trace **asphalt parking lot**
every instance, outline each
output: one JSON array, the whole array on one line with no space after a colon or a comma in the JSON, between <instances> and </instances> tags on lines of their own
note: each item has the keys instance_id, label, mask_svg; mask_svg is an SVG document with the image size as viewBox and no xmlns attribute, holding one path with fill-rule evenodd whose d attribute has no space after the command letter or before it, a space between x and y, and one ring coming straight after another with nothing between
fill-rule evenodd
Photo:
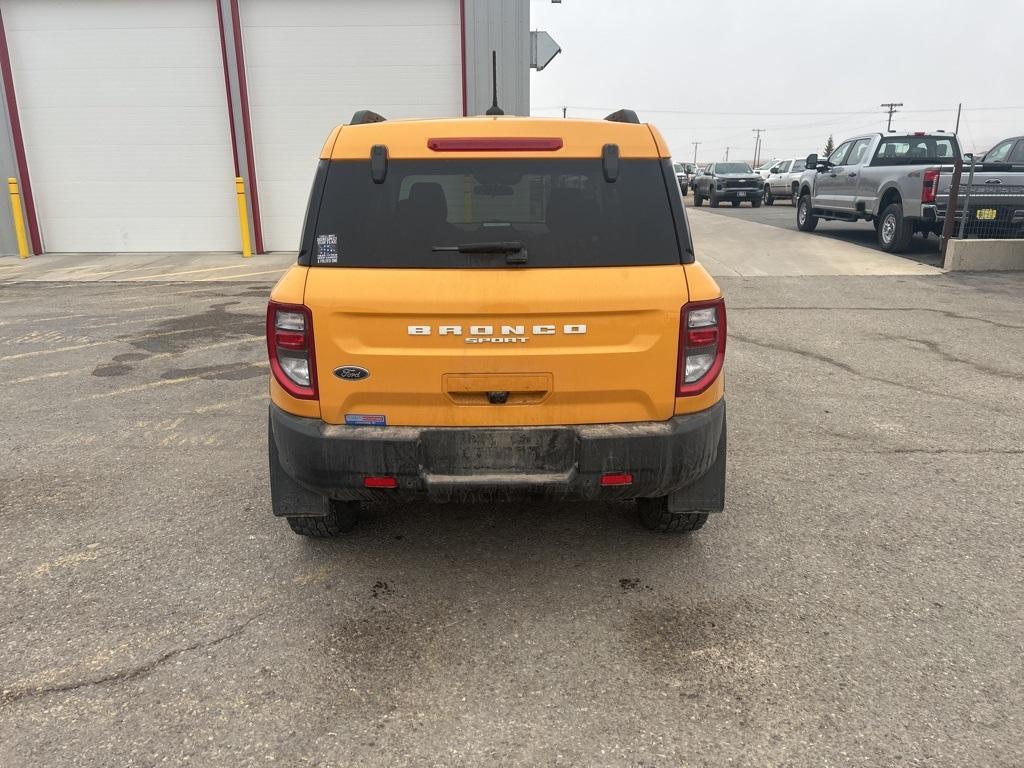
<instances>
[{"instance_id":1,"label":"asphalt parking lot","mask_svg":"<svg viewBox=\"0 0 1024 768\"><path fill-rule=\"evenodd\" d=\"M715 214L787 230L799 233L796 222L796 210L789 200L780 199L771 206L763 205L756 209L745 203L736 208L727 203L712 209L706 202L701 209ZM800 233L803 237L828 239L863 246L882 253L873 224L866 222L832 222L820 221L814 233ZM908 252L899 256L906 259L935 266L942 266L937 237L916 235ZM685 201L692 207L692 193Z\"/></svg>"},{"instance_id":2,"label":"asphalt parking lot","mask_svg":"<svg viewBox=\"0 0 1024 768\"><path fill-rule=\"evenodd\" d=\"M0 286L0 522L3 605L0 612L0 766L307 765L1020 766L1022 759L1022 552L1019 533L1024 501L1024 275L720 278L730 302L728 509L692 538L652 535L636 526L629 504L372 507L351 537L332 542L306 542L270 516L265 464L266 388L262 324L268 286L256 283L11 283Z\"/></svg>"}]
</instances>

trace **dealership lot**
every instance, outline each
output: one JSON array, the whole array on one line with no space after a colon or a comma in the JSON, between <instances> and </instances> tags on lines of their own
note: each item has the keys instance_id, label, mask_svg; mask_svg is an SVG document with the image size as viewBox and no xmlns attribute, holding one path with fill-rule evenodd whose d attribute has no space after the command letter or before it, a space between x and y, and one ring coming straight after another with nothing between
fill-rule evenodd
<instances>
[{"instance_id":1,"label":"dealership lot","mask_svg":"<svg viewBox=\"0 0 1024 768\"><path fill-rule=\"evenodd\" d=\"M762 206L756 209L744 204L737 208L728 205L714 209L705 205L700 211L735 219L773 227L797 233L796 210L788 200L779 200L772 206ZM882 253L873 224L866 222L828 222L821 220L815 232L802 235L807 238L821 238L868 248L878 253ZM942 266L937 237L925 238L919 235L913 239L910 250L902 258L934 266ZM686 202L691 203L693 198L688 198Z\"/></svg>"},{"instance_id":2,"label":"dealership lot","mask_svg":"<svg viewBox=\"0 0 1024 768\"><path fill-rule=\"evenodd\" d=\"M701 241L723 258L718 274L731 305L728 374L730 458L727 510L692 538L651 535L636 526L630 505L484 504L372 508L353 536L334 542L304 542L270 516L265 464L266 370L261 324L272 268L253 262L251 277L210 282L17 282L9 258L0 263L0 400L6 415L0 462L0 550L5 596L0 623L0 765L266 764L584 764L1017 765L1020 755L1022 583L1018 529L1024 494L1024 324L1020 311L1024 275L946 275L911 259L898 259L888 274L803 274L751 278L733 259L727 237ZM695 233L721 225L717 214L691 212Z\"/></svg>"}]
</instances>

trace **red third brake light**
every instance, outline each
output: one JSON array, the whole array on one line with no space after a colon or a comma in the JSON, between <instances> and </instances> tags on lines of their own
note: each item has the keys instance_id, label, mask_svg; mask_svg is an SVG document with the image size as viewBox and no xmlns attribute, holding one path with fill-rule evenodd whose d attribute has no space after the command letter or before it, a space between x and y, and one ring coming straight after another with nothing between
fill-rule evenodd
<instances>
[{"instance_id":1,"label":"red third brake light","mask_svg":"<svg viewBox=\"0 0 1024 768\"><path fill-rule=\"evenodd\" d=\"M938 183L940 172L938 169L930 169L923 172L922 203L931 203L935 202L938 187Z\"/></svg>"},{"instance_id":2,"label":"red third brake light","mask_svg":"<svg viewBox=\"0 0 1024 768\"><path fill-rule=\"evenodd\" d=\"M431 138L427 140L427 145L430 150L440 152L463 151L555 151L561 149L564 141L559 137L467 137L465 138Z\"/></svg>"},{"instance_id":3,"label":"red third brake light","mask_svg":"<svg viewBox=\"0 0 1024 768\"><path fill-rule=\"evenodd\" d=\"M270 367L275 380L291 396L301 399L316 399L318 395L313 338L312 318L309 309L302 305L285 304L269 301L267 310L266 333Z\"/></svg>"},{"instance_id":4,"label":"red third brake light","mask_svg":"<svg viewBox=\"0 0 1024 768\"><path fill-rule=\"evenodd\" d=\"M724 299L688 303L681 309L680 322L679 359L677 378L677 396L691 396L704 392L714 381L721 371L726 347L726 315Z\"/></svg>"}]
</instances>

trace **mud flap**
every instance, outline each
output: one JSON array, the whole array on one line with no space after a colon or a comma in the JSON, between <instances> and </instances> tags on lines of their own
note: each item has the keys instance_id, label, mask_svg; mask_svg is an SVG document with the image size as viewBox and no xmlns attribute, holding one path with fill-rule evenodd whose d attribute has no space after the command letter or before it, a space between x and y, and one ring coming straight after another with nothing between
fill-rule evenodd
<instances>
[{"instance_id":1,"label":"mud flap","mask_svg":"<svg viewBox=\"0 0 1024 768\"><path fill-rule=\"evenodd\" d=\"M272 426L268 417L268 447L272 508L274 516L294 516L317 517L326 516L330 510L327 498L308 489L294 481L286 472L280 462Z\"/></svg>"},{"instance_id":2,"label":"mud flap","mask_svg":"<svg viewBox=\"0 0 1024 768\"><path fill-rule=\"evenodd\" d=\"M699 480L668 495L668 511L675 513L700 512L720 512L724 510L727 445L727 421L723 415L722 429L715 462Z\"/></svg>"}]
</instances>

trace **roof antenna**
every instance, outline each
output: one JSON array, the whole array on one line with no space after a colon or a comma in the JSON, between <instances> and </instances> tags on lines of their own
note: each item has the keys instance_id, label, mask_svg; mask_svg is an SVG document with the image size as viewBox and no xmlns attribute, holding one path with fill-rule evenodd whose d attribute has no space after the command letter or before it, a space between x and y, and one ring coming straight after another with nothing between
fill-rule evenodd
<instances>
[{"instance_id":1,"label":"roof antenna","mask_svg":"<svg viewBox=\"0 0 1024 768\"><path fill-rule=\"evenodd\" d=\"M498 106L497 85L496 66L496 50L492 50L492 73L493 99L491 107L486 111L486 115L490 116L505 115L504 111Z\"/></svg>"}]
</instances>

